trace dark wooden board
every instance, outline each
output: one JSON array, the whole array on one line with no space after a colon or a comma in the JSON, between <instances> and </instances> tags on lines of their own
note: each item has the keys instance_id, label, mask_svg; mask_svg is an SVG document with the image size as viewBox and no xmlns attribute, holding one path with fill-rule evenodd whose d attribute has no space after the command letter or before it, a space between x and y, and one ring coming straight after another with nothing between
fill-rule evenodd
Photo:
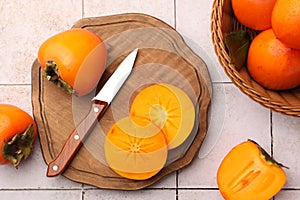
<instances>
[{"instance_id":1,"label":"dark wooden board","mask_svg":"<svg viewBox=\"0 0 300 200\"><path fill-rule=\"evenodd\" d=\"M54 159L62 147L67 137L88 111L91 99L101 87L128 53L135 48L139 48L138 56L132 73L104 115L86 141L68 168L62 175L74 181L91 185L101 188L125 190L137 190L151 185L170 173L188 166L197 155L207 131L207 113L211 98L212 89L209 75L205 63L187 46L182 38L173 28L162 21L150 16L142 14L121 14L110 16L81 19L71 28L82 28L87 29L99 35L104 41L107 47L108 53L107 67L96 89L89 94L83 97L68 94L54 85L45 78L37 60L32 65L32 96L33 112L38 128L41 146L44 159L47 164ZM174 150L170 151L167 164L158 174L148 180L136 181L123 178L114 173L107 165L104 157L103 146L105 135L111 126L119 119L128 115L130 104L135 95L143 88L153 83L167 83L172 84L184 90L190 97L194 103L197 111L197 118L194 129L186 142Z\"/></svg>"}]
</instances>

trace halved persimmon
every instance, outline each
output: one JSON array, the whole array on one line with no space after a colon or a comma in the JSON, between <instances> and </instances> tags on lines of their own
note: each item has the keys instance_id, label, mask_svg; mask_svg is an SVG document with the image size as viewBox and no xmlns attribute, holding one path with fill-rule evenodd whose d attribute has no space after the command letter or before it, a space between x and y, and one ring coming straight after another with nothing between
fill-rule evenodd
<instances>
[{"instance_id":1,"label":"halved persimmon","mask_svg":"<svg viewBox=\"0 0 300 200\"><path fill-rule=\"evenodd\" d=\"M264 200L271 199L275 194L279 192L286 182L286 175L284 170L282 169L284 166L273 159L262 147L252 140L248 140L237 145L225 156L219 167L217 174L217 181L220 192L225 199L232 200Z\"/></svg>"},{"instance_id":2,"label":"halved persimmon","mask_svg":"<svg viewBox=\"0 0 300 200\"><path fill-rule=\"evenodd\" d=\"M106 160L110 168L114 171L121 176L129 179L138 180L144 180L150 178L159 172L164 166L166 162L168 153L167 144L165 140L163 132L159 132L150 137L148 137L141 132L138 126L134 123L130 123L131 121L124 118L126 121L126 123L120 122L115 123L107 134L104 146ZM126 125L125 130L121 125Z\"/></svg>"},{"instance_id":3,"label":"halved persimmon","mask_svg":"<svg viewBox=\"0 0 300 200\"><path fill-rule=\"evenodd\" d=\"M191 132L194 126L195 120L195 108L193 103L189 97L184 91L177 87L173 85L167 84L155 84L148 87L144 88L141 92L137 94L131 106L130 112L130 116L135 123L141 126L145 126L148 124L152 123L162 128L162 132L164 133L169 149L173 149L179 146L187 139Z\"/></svg>"}]
</instances>

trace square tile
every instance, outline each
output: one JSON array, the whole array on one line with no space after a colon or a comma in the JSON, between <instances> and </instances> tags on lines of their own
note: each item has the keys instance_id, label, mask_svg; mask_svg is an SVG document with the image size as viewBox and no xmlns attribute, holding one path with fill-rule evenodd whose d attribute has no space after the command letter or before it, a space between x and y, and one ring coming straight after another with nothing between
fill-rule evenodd
<instances>
[{"instance_id":1,"label":"square tile","mask_svg":"<svg viewBox=\"0 0 300 200\"><path fill-rule=\"evenodd\" d=\"M179 0L181 1L176 1L176 29L181 32L188 37L196 39L202 44L204 49L208 49L211 48L211 43L207 43L208 39L211 40L210 33L210 15L212 11L212 1L204 1L200 3L194 4L189 2L191 1L188 0Z\"/></svg>"},{"instance_id":2,"label":"square tile","mask_svg":"<svg viewBox=\"0 0 300 200\"><path fill-rule=\"evenodd\" d=\"M43 159L40 144L37 137L35 142L33 151L29 157L21 163L18 169L16 169L12 166L10 164L6 165L0 165L0 188L3 189L25 189L23 190L30 189L28 190L35 189L81 189L83 184L75 183L60 175L56 177L52 177L50 178L46 177L47 166Z\"/></svg>"},{"instance_id":3,"label":"square tile","mask_svg":"<svg viewBox=\"0 0 300 200\"><path fill-rule=\"evenodd\" d=\"M125 191L107 190L95 189L97 190L92 189L94 190L86 190L84 195L84 199L87 200L96 200L94 199L101 200L108 200L106 199L113 200L124 200L128 199L143 200L164 199L172 200L172 199L176 200L176 191L174 190L150 190L152 189L133 191Z\"/></svg>"},{"instance_id":4,"label":"square tile","mask_svg":"<svg viewBox=\"0 0 300 200\"><path fill-rule=\"evenodd\" d=\"M147 188L162 188L160 189L169 188L176 188L176 172L173 172L173 173L166 176L162 178L162 179L150 186Z\"/></svg>"},{"instance_id":5,"label":"square tile","mask_svg":"<svg viewBox=\"0 0 300 200\"><path fill-rule=\"evenodd\" d=\"M290 169L285 169L287 176L287 181L285 187L288 188L296 188L300 189L300 181L299 183L300 175L300 157L299 159L300 150L299 146L300 140L299 129L300 131L300 118L285 115L278 113L273 112L273 133L274 153L274 157L277 161L282 163Z\"/></svg>"},{"instance_id":6,"label":"square tile","mask_svg":"<svg viewBox=\"0 0 300 200\"><path fill-rule=\"evenodd\" d=\"M168 175L164 177L163 178L152 185L148 186L147 189L172 189L176 188L176 172L173 173ZM96 187L88 185L85 184L84 187L86 189L95 189Z\"/></svg>"},{"instance_id":7,"label":"square tile","mask_svg":"<svg viewBox=\"0 0 300 200\"><path fill-rule=\"evenodd\" d=\"M275 200L300 200L300 191L298 190L284 190L280 191L275 197Z\"/></svg>"},{"instance_id":8,"label":"square tile","mask_svg":"<svg viewBox=\"0 0 300 200\"><path fill-rule=\"evenodd\" d=\"M173 27L175 22L174 15L174 0L167 0L163 1L157 0L128 0L124 1L112 0L103 0L99 1L95 0L84 0L84 17L94 17L110 15L128 13L142 13L154 16L164 21Z\"/></svg>"},{"instance_id":9,"label":"square tile","mask_svg":"<svg viewBox=\"0 0 300 200\"><path fill-rule=\"evenodd\" d=\"M184 169L179 174L179 188L217 188L216 176L219 165L227 153L235 146L248 139L252 139L257 142L269 152L271 147L270 120L269 110L261 106L243 94L232 84L214 84L214 90L212 106L211 120L217 119L217 123L209 123L209 127L208 134L220 134L220 136L215 138L217 139L216 144L208 155L202 158L198 157L191 164L191 165ZM218 110L221 110L225 108L225 115L224 119L219 119L218 116ZM226 95L224 100L217 91L221 90L220 87L224 87ZM221 125L221 128L217 127ZM219 133L215 131L221 131Z\"/></svg>"},{"instance_id":10,"label":"square tile","mask_svg":"<svg viewBox=\"0 0 300 200\"><path fill-rule=\"evenodd\" d=\"M179 200L222 200L225 198L223 198L218 190L179 190L178 194Z\"/></svg>"},{"instance_id":11,"label":"square tile","mask_svg":"<svg viewBox=\"0 0 300 200\"><path fill-rule=\"evenodd\" d=\"M212 82L231 82L227 76L219 63L213 46L211 33L210 26L211 20L210 18L212 10L212 1L204 1L200 3L192 3L188 0L183 0L179 1L176 1L176 29L184 38L186 42L206 63L211 76Z\"/></svg>"},{"instance_id":12,"label":"square tile","mask_svg":"<svg viewBox=\"0 0 300 200\"><path fill-rule=\"evenodd\" d=\"M18 190L20 191L14 190L10 190L12 191L0 191L1 200L2 199L27 200L38 200L42 199L53 200L61 199L76 200L81 200L81 192L80 190L76 191L57 191L37 190L30 191Z\"/></svg>"},{"instance_id":13,"label":"square tile","mask_svg":"<svg viewBox=\"0 0 300 200\"><path fill-rule=\"evenodd\" d=\"M14 85L8 86L0 85L0 104L10 104L16 106L21 109L23 110L32 116L32 112L31 95L31 86L29 85Z\"/></svg>"},{"instance_id":14,"label":"square tile","mask_svg":"<svg viewBox=\"0 0 300 200\"><path fill-rule=\"evenodd\" d=\"M0 16L1 20L0 29L0 36L1 40L0 47L0 51L1 69L7 69L5 70L1 70L0 79L0 84L29 84L31 81L31 67L33 62L37 56L38 48L46 39L55 34L70 28L73 23L82 17L82 4L81 0L52 1L48 0L27 1L5 0L1 0L0 5ZM69 13L65 11L69 9Z\"/></svg>"}]
</instances>

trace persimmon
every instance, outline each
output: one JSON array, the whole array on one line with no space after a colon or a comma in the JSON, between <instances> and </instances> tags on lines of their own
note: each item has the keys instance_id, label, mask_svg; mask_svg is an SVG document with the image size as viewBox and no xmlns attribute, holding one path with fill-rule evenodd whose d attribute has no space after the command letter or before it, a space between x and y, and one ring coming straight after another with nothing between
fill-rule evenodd
<instances>
[{"instance_id":1,"label":"persimmon","mask_svg":"<svg viewBox=\"0 0 300 200\"><path fill-rule=\"evenodd\" d=\"M189 97L184 91L177 87L173 85L167 84L155 84L145 88L140 92L136 96L131 106L130 112L130 116L135 123L141 126L145 126L148 124L152 123L160 127L165 135L168 145L168 149L173 149L177 147L181 144L187 139L191 132L194 126L195 120L195 108L193 103Z\"/></svg>"},{"instance_id":2,"label":"persimmon","mask_svg":"<svg viewBox=\"0 0 300 200\"><path fill-rule=\"evenodd\" d=\"M0 160L0 164L7 164L12 163L14 167L18 168L18 167L22 160L26 159L31 153L33 147L33 143L36 137L37 132L36 125L33 119L29 114L17 107L12 105L6 104L0 104Z\"/></svg>"},{"instance_id":3,"label":"persimmon","mask_svg":"<svg viewBox=\"0 0 300 200\"><path fill-rule=\"evenodd\" d=\"M275 194L279 192L286 182L286 175L283 169L283 165L275 161L262 147L252 140L248 140L237 145L227 154L220 164L217 174L217 180L218 186L223 197L227 200L264 200L271 199Z\"/></svg>"},{"instance_id":4,"label":"persimmon","mask_svg":"<svg viewBox=\"0 0 300 200\"><path fill-rule=\"evenodd\" d=\"M123 122L118 122L113 125L107 134L104 146L106 160L111 169L121 176L129 179L138 180L144 180L150 178L159 172L164 166L166 162L168 153L167 144L165 140L164 135L161 131L149 137L141 132L135 123L126 123L126 133L122 127Z\"/></svg>"},{"instance_id":5,"label":"persimmon","mask_svg":"<svg viewBox=\"0 0 300 200\"><path fill-rule=\"evenodd\" d=\"M287 45L287 46L291 48L300 49L300 1L298 0L277 0L277 1L273 9L272 16L272 27L277 38Z\"/></svg>"},{"instance_id":6,"label":"persimmon","mask_svg":"<svg viewBox=\"0 0 300 200\"><path fill-rule=\"evenodd\" d=\"M66 90L71 93L75 92L79 96L85 95L94 89L105 69L107 51L104 43L100 37L94 33L85 29L75 28L77 29L72 29L56 34L45 41L40 47L38 53L38 60L45 73L47 79L55 83Z\"/></svg>"},{"instance_id":7,"label":"persimmon","mask_svg":"<svg viewBox=\"0 0 300 200\"><path fill-rule=\"evenodd\" d=\"M246 26L255 30L265 30L271 28L271 21L272 11L276 0L231 0L234 13L239 22Z\"/></svg>"},{"instance_id":8,"label":"persimmon","mask_svg":"<svg viewBox=\"0 0 300 200\"><path fill-rule=\"evenodd\" d=\"M255 81L259 83L266 88L274 90L280 90L291 89L300 85L300 51L288 47L278 39L276 37L272 29L269 29L258 34L254 39L251 44L248 52L247 65L249 73Z\"/></svg>"}]
</instances>

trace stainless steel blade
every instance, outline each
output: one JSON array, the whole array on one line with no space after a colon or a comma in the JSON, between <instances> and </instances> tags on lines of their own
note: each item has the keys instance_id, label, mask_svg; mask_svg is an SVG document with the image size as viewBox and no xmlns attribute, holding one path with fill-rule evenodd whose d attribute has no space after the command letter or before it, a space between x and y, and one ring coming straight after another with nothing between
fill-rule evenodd
<instances>
[{"instance_id":1,"label":"stainless steel blade","mask_svg":"<svg viewBox=\"0 0 300 200\"><path fill-rule=\"evenodd\" d=\"M110 104L113 99L128 77L132 70L138 51L138 48L137 48L131 52L122 62L108 80L97 95L92 99L95 100L99 100L104 101Z\"/></svg>"}]
</instances>

